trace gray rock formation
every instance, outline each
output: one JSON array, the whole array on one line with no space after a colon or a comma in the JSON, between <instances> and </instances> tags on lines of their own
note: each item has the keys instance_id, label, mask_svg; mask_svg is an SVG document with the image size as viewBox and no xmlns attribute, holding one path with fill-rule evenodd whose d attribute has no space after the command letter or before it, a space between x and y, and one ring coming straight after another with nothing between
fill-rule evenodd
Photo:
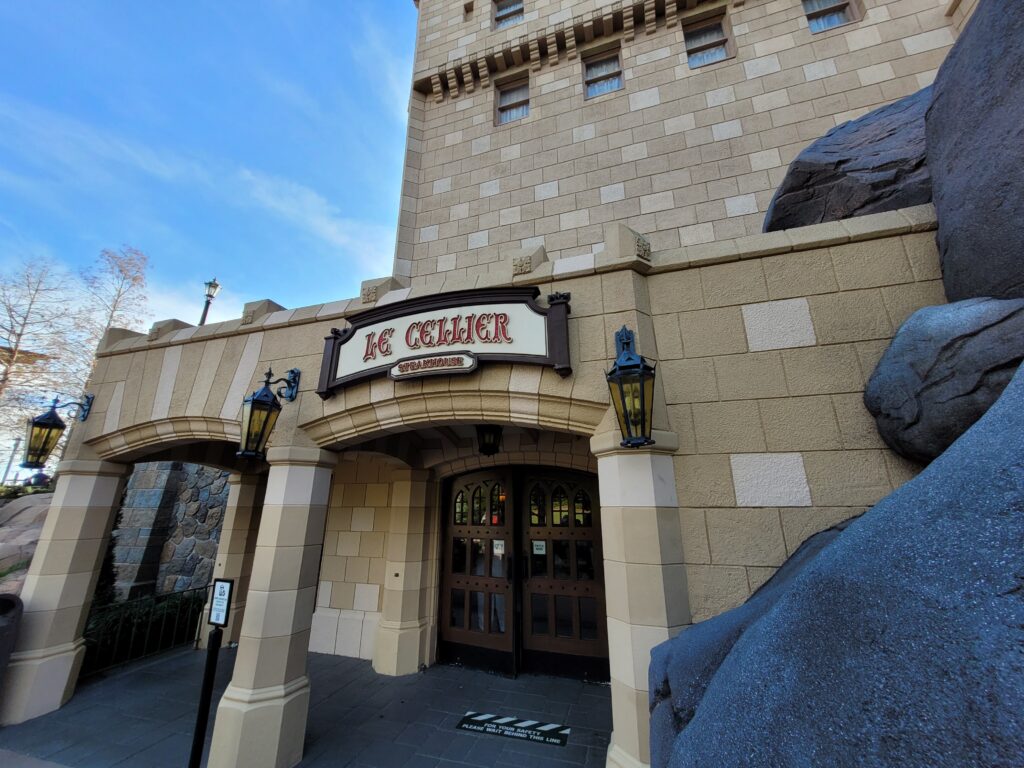
<instances>
[{"instance_id":1,"label":"gray rock formation","mask_svg":"<svg viewBox=\"0 0 1024 768\"><path fill-rule=\"evenodd\" d=\"M27 574L28 566L35 552L53 495L52 493L37 493L23 496L0 505L0 593L20 594Z\"/></svg>"},{"instance_id":2,"label":"gray rock formation","mask_svg":"<svg viewBox=\"0 0 1024 768\"><path fill-rule=\"evenodd\" d=\"M118 527L114 534L116 543L115 558L119 594L126 598L156 593L172 592L206 585L211 578L228 490L225 472L204 466L177 462L157 462L137 464L129 480Z\"/></svg>"},{"instance_id":3,"label":"gray rock formation","mask_svg":"<svg viewBox=\"0 0 1024 768\"><path fill-rule=\"evenodd\" d=\"M675 768L703 767L854 766L861 768L945 768L1021 766L1024 744L1024 568L1024 384L1021 371L986 415L918 476L852 523L799 574L785 593L740 636L708 682L691 718L676 738L665 765ZM691 629L654 651L656 662L664 657L686 658ZM656 668L673 680L672 663L660 663ZM663 678L651 679L654 692ZM710 621L729 621L726 614Z\"/></svg>"},{"instance_id":4,"label":"gray rock formation","mask_svg":"<svg viewBox=\"0 0 1024 768\"><path fill-rule=\"evenodd\" d=\"M715 618L695 625L686 631L685 642L663 644L654 650L649 672L651 699L651 739L652 765L659 766L667 765L676 736L692 719L708 685L734 645L748 627L767 613L786 592L805 567L853 521L849 520L816 534L803 543L781 568L742 605Z\"/></svg>"},{"instance_id":5,"label":"gray rock formation","mask_svg":"<svg viewBox=\"0 0 1024 768\"><path fill-rule=\"evenodd\" d=\"M875 418L881 436L892 449L909 459L926 463L936 458L985 413L1001 394L1024 358L1024 300L971 299L947 305L924 308L913 314L900 329L878 364L865 390L864 403Z\"/></svg>"},{"instance_id":6,"label":"gray rock formation","mask_svg":"<svg viewBox=\"0 0 1024 768\"><path fill-rule=\"evenodd\" d=\"M932 198L931 182L925 158L925 114L931 101L931 88L926 89L835 128L801 152L791 164L771 203L764 222L764 231L775 231L903 208L928 203Z\"/></svg>"},{"instance_id":7,"label":"gray rock formation","mask_svg":"<svg viewBox=\"0 0 1024 768\"><path fill-rule=\"evenodd\" d=\"M981 0L962 35L942 65L934 85L934 99L926 119L928 165L933 178L934 200L938 216L938 237L946 294L949 301L986 296L1001 298L1024 297L1024 146L1024 4L1016 0Z\"/></svg>"}]
</instances>

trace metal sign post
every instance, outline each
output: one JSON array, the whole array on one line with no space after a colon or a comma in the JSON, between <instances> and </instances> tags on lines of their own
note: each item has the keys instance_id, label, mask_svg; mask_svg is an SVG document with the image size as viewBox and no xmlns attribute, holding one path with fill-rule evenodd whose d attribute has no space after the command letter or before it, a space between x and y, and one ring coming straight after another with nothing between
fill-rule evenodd
<instances>
[{"instance_id":1,"label":"metal sign post","mask_svg":"<svg viewBox=\"0 0 1024 768\"><path fill-rule=\"evenodd\" d=\"M208 622L213 627L208 636L207 656L202 684L189 764L189 768L200 768L204 747L208 720L219 653L222 642L223 629L228 623L234 583L232 579L216 579L214 582Z\"/></svg>"}]
</instances>

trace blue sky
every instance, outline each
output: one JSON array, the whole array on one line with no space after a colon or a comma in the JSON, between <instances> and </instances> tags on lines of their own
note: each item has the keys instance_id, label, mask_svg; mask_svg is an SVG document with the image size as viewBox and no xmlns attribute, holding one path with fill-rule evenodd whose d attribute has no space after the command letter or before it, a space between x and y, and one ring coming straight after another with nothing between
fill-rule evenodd
<instances>
[{"instance_id":1,"label":"blue sky","mask_svg":"<svg viewBox=\"0 0 1024 768\"><path fill-rule=\"evenodd\" d=\"M24 257L49 256L73 269L92 261L102 248L129 244L150 255L151 320L174 316L195 323L202 304L202 283L215 275L225 287L210 313L213 321L239 316L243 302L267 297L291 308L357 295L360 280L390 274L398 209L416 18L413 0L245 0L168 2L115 0L0 2L0 269Z\"/></svg>"}]
</instances>

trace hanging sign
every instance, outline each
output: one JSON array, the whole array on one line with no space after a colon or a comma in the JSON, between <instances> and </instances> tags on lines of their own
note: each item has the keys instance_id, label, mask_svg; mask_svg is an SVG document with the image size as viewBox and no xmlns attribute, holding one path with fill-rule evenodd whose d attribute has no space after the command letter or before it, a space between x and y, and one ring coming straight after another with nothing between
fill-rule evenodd
<instances>
[{"instance_id":1,"label":"hanging sign","mask_svg":"<svg viewBox=\"0 0 1024 768\"><path fill-rule=\"evenodd\" d=\"M208 623L215 626L226 627L229 618L231 598L233 590L233 579L215 579L210 604Z\"/></svg>"},{"instance_id":2,"label":"hanging sign","mask_svg":"<svg viewBox=\"0 0 1024 768\"><path fill-rule=\"evenodd\" d=\"M423 297L372 309L350 317L350 326L342 330L334 329L325 342L318 392L325 400L337 389L366 379L385 374L396 380L433 375L450 375L473 372L482 362L493 361L550 365L563 377L571 373L568 345L569 294L550 294L547 309L537 304L538 287L462 291Z\"/></svg>"}]
</instances>

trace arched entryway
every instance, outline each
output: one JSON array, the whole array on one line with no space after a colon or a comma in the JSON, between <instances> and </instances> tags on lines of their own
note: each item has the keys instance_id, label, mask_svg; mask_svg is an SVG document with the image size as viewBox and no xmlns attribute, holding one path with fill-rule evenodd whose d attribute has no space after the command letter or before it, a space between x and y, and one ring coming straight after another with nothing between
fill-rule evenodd
<instances>
[{"instance_id":1,"label":"arched entryway","mask_svg":"<svg viewBox=\"0 0 1024 768\"><path fill-rule=\"evenodd\" d=\"M511 465L449 477L443 484L441 498L442 544L438 659L480 667L509 674L535 672L575 676L592 680L608 680L608 657L599 502L596 476L581 472L531 465Z\"/></svg>"}]
</instances>

